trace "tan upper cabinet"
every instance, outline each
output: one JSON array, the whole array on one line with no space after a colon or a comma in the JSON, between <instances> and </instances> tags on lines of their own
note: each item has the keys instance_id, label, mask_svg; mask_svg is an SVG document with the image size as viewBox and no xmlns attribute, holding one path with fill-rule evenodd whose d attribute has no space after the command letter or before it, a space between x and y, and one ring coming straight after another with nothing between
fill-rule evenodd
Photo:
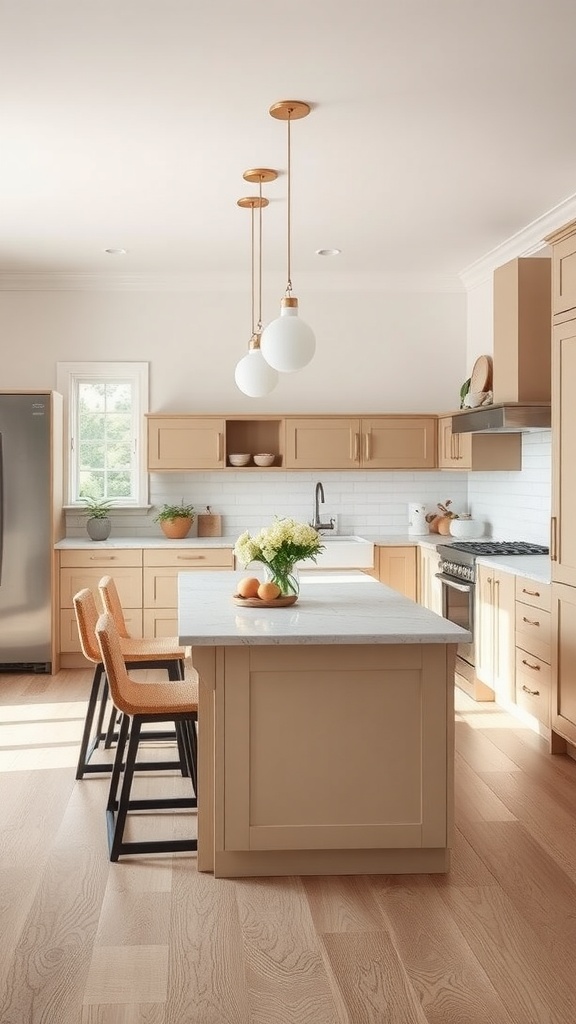
<instances>
[{"instance_id":1,"label":"tan upper cabinet","mask_svg":"<svg viewBox=\"0 0 576 1024\"><path fill-rule=\"evenodd\" d=\"M551 260L547 258L517 258L499 267L494 271L494 325L493 386L494 402L549 402L551 393L550 346L551 320Z\"/></svg>"},{"instance_id":2,"label":"tan upper cabinet","mask_svg":"<svg viewBox=\"0 0 576 1024\"><path fill-rule=\"evenodd\" d=\"M376 469L419 469L434 468L436 464L436 416L405 416L357 417L288 417L286 421L286 469L342 469L353 468Z\"/></svg>"},{"instance_id":3,"label":"tan upper cabinet","mask_svg":"<svg viewBox=\"0 0 576 1024\"><path fill-rule=\"evenodd\" d=\"M522 466L522 438L520 433L452 433L452 416L439 417L438 426L438 467L444 469L475 471L491 471L520 470Z\"/></svg>"},{"instance_id":4,"label":"tan upper cabinet","mask_svg":"<svg viewBox=\"0 0 576 1024\"><path fill-rule=\"evenodd\" d=\"M553 247L552 264L552 310L554 315L563 314L572 310L576 316L576 221L572 221L559 230L548 236L545 241Z\"/></svg>"},{"instance_id":5,"label":"tan upper cabinet","mask_svg":"<svg viewBox=\"0 0 576 1024\"><path fill-rule=\"evenodd\" d=\"M148 471L180 471L192 469L219 469L225 466L225 420L220 417L205 417L181 415L154 415L148 417Z\"/></svg>"}]
</instances>

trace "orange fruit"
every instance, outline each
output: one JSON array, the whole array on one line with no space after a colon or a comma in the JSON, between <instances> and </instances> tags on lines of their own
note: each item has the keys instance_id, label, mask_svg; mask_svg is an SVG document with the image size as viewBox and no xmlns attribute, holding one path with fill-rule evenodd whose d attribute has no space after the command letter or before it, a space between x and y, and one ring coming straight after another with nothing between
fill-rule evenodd
<instances>
[{"instance_id":1,"label":"orange fruit","mask_svg":"<svg viewBox=\"0 0 576 1024\"><path fill-rule=\"evenodd\" d=\"M258 597L264 601L269 601L274 600L281 595L281 591L277 584L270 582L260 583L257 592Z\"/></svg>"},{"instance_id":2,"label":"orange fruit","mask_svg":"<svg viewBox=\"0 0 576 1024\"><path fill-rule=\"evenodd\" d=\"M241 597L250 598L258 596L258 592L261 580L253 577L247 577L240 580L237 586L237 592Z\"/></svg>"}]
</instances>

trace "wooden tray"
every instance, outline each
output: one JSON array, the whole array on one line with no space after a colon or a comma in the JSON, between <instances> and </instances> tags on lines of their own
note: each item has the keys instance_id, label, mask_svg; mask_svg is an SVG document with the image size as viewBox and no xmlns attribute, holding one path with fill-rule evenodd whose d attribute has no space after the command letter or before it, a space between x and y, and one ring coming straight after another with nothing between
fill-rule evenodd
<instances>
[{"instance_id":1,"label":"wooden tray","mask_svg":"<svg viewBox=\"0 0 576 1024\"><path fill-rule=\"evenodd\" d=\"M492 360L490 356L482 355L477 358L473 368L470 380L470 392L485 392L491 390L492 386Z\"/></svg>"},{"instance_id":2,"label":"wooden tray","mask_svg":"<svg viewBox=\"0 0 576 1024\"><path fill-rule=\"evenodd\" d=\"M235 594L232 599L236 605L240 606L256 608L265 608L284 607L292 605L297 601L298 595L280 597L269 601L265 601L257 597L251 598L244 598L239 595Z\"/></svg>"}]
</instances>

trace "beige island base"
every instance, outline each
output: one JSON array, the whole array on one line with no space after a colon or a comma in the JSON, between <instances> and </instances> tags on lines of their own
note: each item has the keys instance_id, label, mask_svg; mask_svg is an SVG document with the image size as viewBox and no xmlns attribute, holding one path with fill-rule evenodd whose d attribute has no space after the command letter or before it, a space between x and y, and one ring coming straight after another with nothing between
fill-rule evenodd
<instances>
[{"instance_id":1,"label":"beige island base","mask_svg":"<svg viewBox=\"0 0 576 1024\"><path fill-rule=\"evenodd\" d=\"M453 692L456 643L466 639L466 632L360 572L303 574L299 603L289 608L238 608L231 599L239 573L179 574L179 630L181 643L192 645L192 659L200 677L199 752L198 867L219 877L300 874L443 872L449 868L453 803Z\"/></svg>"}]
</instances>

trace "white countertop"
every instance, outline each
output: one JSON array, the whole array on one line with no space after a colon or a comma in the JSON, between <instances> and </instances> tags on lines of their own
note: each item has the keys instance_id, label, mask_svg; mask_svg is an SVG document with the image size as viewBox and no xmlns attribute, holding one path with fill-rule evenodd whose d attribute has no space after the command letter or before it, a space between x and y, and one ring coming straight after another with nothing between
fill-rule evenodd
<instances>
[{"instance_id":1,"label":"white countertop","mask_svg":"<svg viewBox=\"0 0 576 1024\"><path fill-rule=\"evenodd\" d=\"M471 634L361 572L351 571L325 573L315 570L300 573L300 596L296 605L279 608L261 608L239 607L232 599L238 581L245 573L237 571L179 573L179 641L183 644L218 646L222 645L365 644L390 644L465 643L471 641Z\"/></svg>"},{"instance_id":2,"label":"white countertop","mask_svg":"<svg viewBox=\"0 0 576 1024\"><path fill-rule=\"evenodd\" d=\"M503 555L499 556L482 556L477 559L477 564L508 571L518 576L546 584L551 583L551 563L549 555L522 555L510 556Z\"/></svg>"},{"instance_id":3,"label":"white countertop","mask_svg":"<svg viewBox=\"0 0 576 1024\"><path fill-rule=\"evenodd\" d=\"M189 536L183 539L174 540L161 536L156 537L144 536L138 537L133 535L124 537L117 536L111 537L104 541L93 542L89 537L83 538L64 538L55 544L55 549L66 550L85 550L152 549L156 548L168 550L186 548L234 548L237 537L203 537Z\"/></svg>"}]
</instances>

